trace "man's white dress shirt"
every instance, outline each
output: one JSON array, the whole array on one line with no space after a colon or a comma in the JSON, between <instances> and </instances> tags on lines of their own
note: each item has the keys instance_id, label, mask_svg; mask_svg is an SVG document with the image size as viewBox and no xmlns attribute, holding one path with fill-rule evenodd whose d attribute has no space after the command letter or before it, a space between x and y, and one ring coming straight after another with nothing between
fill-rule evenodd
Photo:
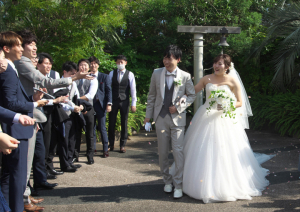
<instances>
[{"instance_id":1,"label":"man's white dress shirt","mask_svg":"<svg viewBox=\"0 0 300 212\"><path fill-rule=\"evenodd\" d=\"M89 89L88 93L83 96L85 96L89 99L87 100L93 100L94 96L95 96L98 88L98 81L96 76L93 80L91 80ZM88 79L81 79L83 80L83 84L85 80L86 80Z\"/></svg>"},{"instance_id":2,"label":"man's white dress shirt","mask_svg":"<svg viewBox=\"0 0 300 212\"><path fill-rule=\"evenodd\" d=\"M131 106L136 106L137 99L136 96L136 84L134 74L131 72L130 71L128 76L129 80L130 86L132 101ZM117 78L119 82L121 81L126 71L126 69L125 69L121 71L118 68L117 70L118 74ZM111 71L109 74L109 76L112 83L113 73L114 71Z\"/></svg>"},{"instance_id":3,"label":"man's white dress shirt","mask_svg":"<svg viewBox=\"0 0 300 212\"><path fill-rule=\"evenodd\" d=\"M174 79L177 73L177 66L176 69L172 72L167 71L166 74L166 80L168 88L170 89L174 81Z\"/></svg>"}]
</instances>

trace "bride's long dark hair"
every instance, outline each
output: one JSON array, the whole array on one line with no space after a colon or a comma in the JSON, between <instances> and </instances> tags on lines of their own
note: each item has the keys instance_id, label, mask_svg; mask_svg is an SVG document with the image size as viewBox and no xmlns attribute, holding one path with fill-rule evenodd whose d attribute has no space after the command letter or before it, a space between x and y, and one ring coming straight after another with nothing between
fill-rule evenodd
<instances>
[{"instance_id":1,"label":"bride's long dark hair","mask_svg":"<svg viewBox=\"0 0 300 212\"><path fill-rule=\"evenodd\" d=\"M217 56L214 58L214 63L216 63L221 59L225 60L224 61L225 66L228 67L227 72L226 70L226 74L229 74L230 72L229 68L231 65L231 63L232 61L230 56L226 54L221 54Z\"/></svg>"}]
</instances>

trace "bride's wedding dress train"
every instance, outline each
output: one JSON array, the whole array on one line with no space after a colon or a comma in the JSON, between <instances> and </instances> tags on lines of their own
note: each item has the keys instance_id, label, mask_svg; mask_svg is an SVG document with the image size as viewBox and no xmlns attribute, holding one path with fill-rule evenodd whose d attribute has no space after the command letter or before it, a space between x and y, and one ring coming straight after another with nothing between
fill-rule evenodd
<instances>
[{"instance_id":1,"label":"bride's wedding dress train","mask_svg":"<svg viewBox=\"0 0 300 212\"><path fill-rule=\"evenodd\" d=\"M260 163L267 161L273 156L262 154L257 154L257 159L252 150L243 126L234 119L224 117L223 112L213 109L208 113L206 109L209 105L207 100L206 103L199 108L193 119L185 136L185 141L184 154L185 160L183 178L183 192L196 199L201 199L205 203L220 201L235 201L238 199L245 199L250 200L252 196L260 196L265 188L269 183L265 177L268 173L268 170L261 167ZM226 89L230 90L227 85L217 86L208 82L206 86L206 96L209 97L211 90Z\"/></svg>"}]
</instances>

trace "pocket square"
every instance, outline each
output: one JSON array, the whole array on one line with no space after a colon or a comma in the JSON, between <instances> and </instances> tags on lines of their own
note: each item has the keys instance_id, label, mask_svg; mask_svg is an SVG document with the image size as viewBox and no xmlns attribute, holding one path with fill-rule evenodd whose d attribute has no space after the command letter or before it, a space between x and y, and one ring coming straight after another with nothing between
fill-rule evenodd
<instances>
[{"instance_id":1,"label":"pocket square","mask_svg":"<svg viewBox=\"0 0 300 212\"><path fill-rule=\"evenodd\" d=\"M105 82L100 82L100 84L103 84Z\"/></svg>"}]
</instances>

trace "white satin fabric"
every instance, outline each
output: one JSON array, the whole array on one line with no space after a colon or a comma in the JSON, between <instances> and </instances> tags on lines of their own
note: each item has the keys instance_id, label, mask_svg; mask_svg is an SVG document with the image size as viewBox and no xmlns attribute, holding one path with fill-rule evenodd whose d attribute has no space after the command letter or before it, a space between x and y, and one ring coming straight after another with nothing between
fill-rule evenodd
<instances>
[{"instance_id":1,"label":"white satin fabric","mask_svg":"<svg viewBox=\"0 0 300 212\"><path fill-rule=\"evenodd\" d=\"M260 196L269 182L265 177L268 173L268 170L261 167L259 162L254 155L242 124L237 121L239 119L232 119L223 115L222 111L218 111L214 108L208 113L206 109L209 105L209 98L205 104L200 107L192 120L188 130L185 136L184 158L185 157L183 180L183 192L193 198L202 200L206 203L221 201L235 201L238 199L244 199L251 200L251 196ZM209 97L211 90L223 89L231 91L227 85L218 86L208 83L206 86L206 96ZM274 156L260 154L261 158L260 162L264 162Z\"/></svg>"}]
</instances>

